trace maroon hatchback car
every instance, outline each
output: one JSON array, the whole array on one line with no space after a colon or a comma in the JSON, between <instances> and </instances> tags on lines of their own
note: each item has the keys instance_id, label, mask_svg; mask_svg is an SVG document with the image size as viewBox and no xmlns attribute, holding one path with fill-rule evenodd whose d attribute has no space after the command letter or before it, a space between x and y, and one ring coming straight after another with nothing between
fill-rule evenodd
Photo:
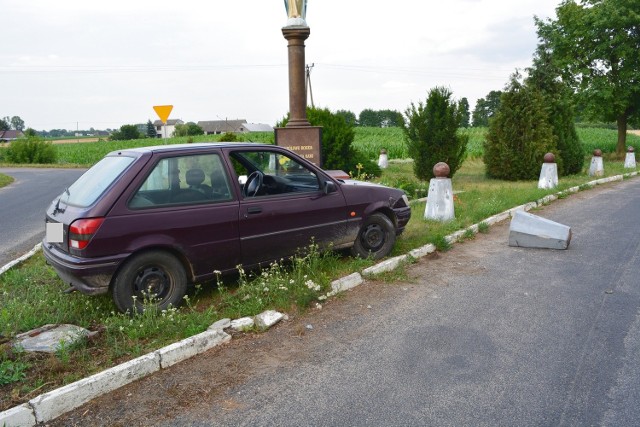
<instances>
[{"instance_id":1,"label":"maroon hatchback car","mask_svg":"<svg viewBox=\"0 0 640 427\"><path fill-rule=\"evenodd\" d=\"M356 256L379 258L387 255L410 218L410 209L405 194L400 190L353 180L340 180L286 149L270 145L246 143L211 144L205 143L138 148L112 152L91 168L51 203L46 213L47 229L57 226L62 232L54 240L49 233L43 242L45 258L64 281L85 294L111 293L118 308L123 311L141 310L144 298L152 296L160 309L180 305L189 283L212 279L216 271L227 272L241 265L248 268L293 255L297 249L307 247L312 240L324 247L342 248L351 247Z\"/></svg>"}]
</instances>

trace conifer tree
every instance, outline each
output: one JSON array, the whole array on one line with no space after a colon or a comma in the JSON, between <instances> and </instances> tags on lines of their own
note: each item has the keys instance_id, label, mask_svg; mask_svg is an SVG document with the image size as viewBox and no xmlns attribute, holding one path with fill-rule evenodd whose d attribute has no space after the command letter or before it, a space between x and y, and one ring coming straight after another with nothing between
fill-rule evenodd
<instances>
[{"instance_id":1,"label":"conifer tree","mask_svg":"<svg viewBox=\"0 0 640 427\"><path fill-rule=\"evenodd\" d=\"M419 102L417 106L412 103L406 111L407 123L403 128L410 155L413 159L414 174L421 180L427 180L433 178L433 166L439 162L446 162L450 168L450 176L451 178L461 165L465 156L468 136L458 134L458 129L461 124L463 116L458 108L458 104L451 98L452 94L449 89L442 87L437 87L430 90L426 103Z\"/></svg>"},{"instance_id":2,"label":"conifer tree","mask_svg":"<svg viewBox=\"0 0 640 427\"><path fill-rule=\"evenodd\" d=\"M526 81L526 85L532 85L541 92L549 115L549 121L555 137L559 156L556 160L559 175L567 175L580 173L584 163L585 152L576 132L574 121L575 113L571 91L569 87L561 78L561 71L553 64L550 52L542 43L534 56L533 67L529 69L529 76Z\"/></svg>"},{"instance_id":3,"label":"conifer tree","mask_svg":"<svg viewBox=\"0 0 640 427\"><path fill-rule=\"evenodd\" d=\"M501 105L494 118L489 124L489 128L484 145L484 160L487 177L509 180L530 180L538 178L544 155L548 152L552 152L558 157L556 142L542 95L535 87L522 84L519 80L520 76L516 74L512 78L501 98Z\"/></svg>"}]
</instances>

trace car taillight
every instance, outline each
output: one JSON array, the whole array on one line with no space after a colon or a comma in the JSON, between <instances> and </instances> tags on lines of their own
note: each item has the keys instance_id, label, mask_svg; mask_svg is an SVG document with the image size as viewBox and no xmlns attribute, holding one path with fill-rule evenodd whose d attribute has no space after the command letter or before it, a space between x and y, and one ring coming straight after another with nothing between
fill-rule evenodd
<instances>
[{"instance_id":1,"label":"car taillight","mask_svg":"<svg viewBox=\"0 0 640 427\"><path fill-rule=\"evenodd\" d=\"M69 247L73 249L84 249L87 245L104 220L104 218L93 218L89 219L82 219L74 221L69 227L69 238L68 236Z\"/></svg>"}]
</instances>

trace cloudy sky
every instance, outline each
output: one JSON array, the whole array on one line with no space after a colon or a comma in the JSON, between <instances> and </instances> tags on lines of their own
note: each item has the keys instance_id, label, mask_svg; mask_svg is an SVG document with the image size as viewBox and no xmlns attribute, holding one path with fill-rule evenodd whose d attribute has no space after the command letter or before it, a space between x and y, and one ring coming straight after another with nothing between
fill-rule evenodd
<instances>
[{"instance_id":1,"label":"cloudy sky","mask_svg":"<svg viewBox=\"0 0 640 427\"><path fill-rule=\"evenodd\" d=\"M28 127L39 129L104 129L156 119L153 105L175 105L170 117L190 121L244 118L249 122L275 124L288 110L287 47L281 31L287 20L283 0L249 0L221 1L111 0L103 2L88 0L0 0L3 21L0 27L0 116L20 116ZM410 103L424 100L430 87L449 86L457 99L467 97L471 105L492 90L501 90L514 70L529 66L537 41L533 17L554 17L559 0L341 0L308 0L307 21L312 33L306 43L306 63L313 64L311 84L315 106L351 110L357 115L364 108L405 110Z\"/></svg>"}]
</instances>

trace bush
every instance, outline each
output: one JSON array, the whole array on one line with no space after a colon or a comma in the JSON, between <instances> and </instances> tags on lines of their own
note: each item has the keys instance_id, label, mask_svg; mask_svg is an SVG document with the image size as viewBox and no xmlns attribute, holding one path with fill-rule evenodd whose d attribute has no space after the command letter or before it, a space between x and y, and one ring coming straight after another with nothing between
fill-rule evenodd
<instances>
[{"instance_id":1,"label":"bush","mask_svg":"<svg viewBox=\"0 0 640 427\"><path fill-rule=\"evenodd\" d=\"M509 180L530 180L538 178L544 155L548 152L553 152L559 158L556 146L556 142L542 95L537 89L523 84L518 81L518 76L514 76L502 97L500 107L495 116L490 122L484 148L484 160L488 177Z\"/></svg>"},{"instance_id":2,"label":"bush","mask_svg":"<svg viewBox=\"0 0 640 427\"><path fill-rule=\"evenodd\" d=\"M239 140L238 136L234 133L230 132L226 132L220 136L219 141L222 142L236 142Z\"/></svg>"},{"instance_id":3,"label":"bush","mask_svg":"<svg viewBox=\"0 0 640 427\"><path fill-rule=\"evenodd\" d=\"M353 126L347 123L344 117L331 112L329 109L307 108L307 115L309 122L314 126L322 126L322 145L321 149L322 165L324 169L333 169L342 170L353 175L360 175L365 174L369 176L379 176L381 171L377 164L363 154L357 151L352 145L354 138L354 133Z\"/></svg>"},{"instance_id":4,"label":"bush","mask_svg":"<svg viewBox=\"0 0 640 427\"><path fill-rule=\"evenodd\" d=\"M426 103L419 102L417 106L412 103L405 113L407 117L408 123L404 128L405 139L408 145L410 155L414 160L414 173L420 180L427 180L433 178L433 166L439 162L446 162L450 168L450 177L452 177L461 165L465 157L468 135L457 133L463 117L456 104L451 98L452 92L448 89L441 86L430 90Z\"/></svg>"},{"instance_id":5,"label":"bush","mask_svg":"<svg viewBox=\"0 0 640 427\"><path fill-rule=\"evenodd\" d=\"M120 141L129 140L141 139L143 136L139 131L136 125L122 125L119 131L115 131L110 135L109 139L112 141L116 141L116 140Z\"/></svg>"},{"instance_id":6,"label":"bush","mask_svg":"<svg viewBox=\"0 0 640 427\"><path fill-rule=\"evenodd\" d=\"M29 136L12 142L6 150L5 155L6 160L11 163L18 163L41 164L55 163L57 160L57 152L54 146L50 143L45 141L39 137Z\"/></svg>"}]
</instances>

